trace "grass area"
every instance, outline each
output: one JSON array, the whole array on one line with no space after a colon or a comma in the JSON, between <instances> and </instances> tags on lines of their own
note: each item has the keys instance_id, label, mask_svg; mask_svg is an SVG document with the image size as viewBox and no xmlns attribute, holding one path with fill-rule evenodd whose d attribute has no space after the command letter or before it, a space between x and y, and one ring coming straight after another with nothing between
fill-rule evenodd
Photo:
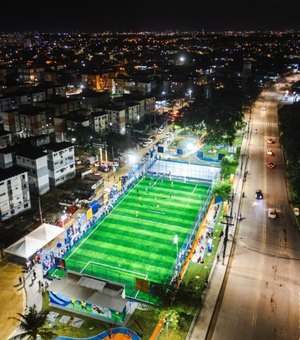
<instances>
[{"instance_id":1,"label":"grass area","mask_svg":"<svg viewBox=\"0 0 300 340\"><path fill-rule=\"evenodd\" d=\"M227 148L222 148L214 147L214 151L216 152L212 152L212 146L210 145L204 145L201 149L200 151L203 151L204 157L207 158L218 159L219 154L223 154L227 155L231 154L228 150Z\"/></svg>"},{"instance_id":2,"label":"grass area","mask_svg":"<svg viewBox=\"0 0 300 340\"><path fill-rule=\"evenodd\" d=\"M177 251L173 243L173 238L176 233L179 238L179 250L191 229L200 207L206 199L209 184L187 183L145 177L140 180L117 204L111 212L78 243L70 252L65 255L67 270L78 272L125 284L127 297L135 297L139 294L138 298L147 301L153 297L147 293L137 292L136 287L136 278L142 278L154 283L163 284L168 284L173 274L173 267L176 261ZM157 303L156 299L150 302Z\"/></svg>"}]
</instances>

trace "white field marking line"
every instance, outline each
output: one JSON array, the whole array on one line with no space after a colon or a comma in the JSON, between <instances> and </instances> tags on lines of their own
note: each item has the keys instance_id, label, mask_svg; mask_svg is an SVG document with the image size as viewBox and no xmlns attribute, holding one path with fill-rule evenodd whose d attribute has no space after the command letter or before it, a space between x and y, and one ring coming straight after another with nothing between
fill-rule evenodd
<instances>
[{"instance_id":1,"label":"white field marking line","mask_svg":"<svg viewBox=\"0 0 300 340\"><path fill-rule=\"evenodd\" d=\"M146 274L129 270L121 268L122 267L117 267L113 266L98 262L94 261L90 261L86 264L94 264L108 268L112 269L116 269L118 271L124 271L122 272L133 274L142 276L146 279L148 276L148 274Z\"/></svg>"},{"instance_id":2,"label":"white field marking line","mask_svg":"<svg viewBox=\"0 0 300 340\"><path fill-rule=\"evenodd\" d=\"M177 225L174 225L161 222L155 221L154 223L152 220L148 219L143 219L139 218L140 221L151 222L152 222L152 224L164 226L174 228L183 228L185 227L181 227ZM114 216L125 217L123 216L130 217L127 215L114 213ZM133 216L132 219L134 219L137 217ZM150 211L152 211L151 209ZM157 211L156 212L157 214Z\"/></svg>"},{"instance_id":3,"label":"white field marking line","mask_svg":"<svg viewBox=\"0 0 300 340\"><path fill-rule=\"evenodd\" d=\"M192 192L194 195L195 190L196 190L198 185L196 185Z\"/></svg>"},{"instance_id":4,"label":"white field marking line","mask_svg":"<svg viewBox=\"0 0 300 340\"><path fill-rule=\"evenodd\" d=\"M98 228L110 214L110 213L107 215L106 215L99 225L79 244L81 245L76 247L78 248L74 250L65 260L68 260L71 256L75 254L80 247L84 244L84 242L88 240L88 239ZM127 192L121 199L117 204L116 206L114 206L112 211L110 212L113 212L117 206L123 201L136 186L142 179L140 179L140 181Z\"/></svg>"},{"instance_id":5,"label":"white field marking line","mask_svg":"<svg viewBox=\"0 0 300 340\"><path fill-rule=\"evenodd\" d=\"M88 261L81 271L79 272L82 273L85 269L88 265L89 265L91 261Z\"/></svg>"}]
</instances>

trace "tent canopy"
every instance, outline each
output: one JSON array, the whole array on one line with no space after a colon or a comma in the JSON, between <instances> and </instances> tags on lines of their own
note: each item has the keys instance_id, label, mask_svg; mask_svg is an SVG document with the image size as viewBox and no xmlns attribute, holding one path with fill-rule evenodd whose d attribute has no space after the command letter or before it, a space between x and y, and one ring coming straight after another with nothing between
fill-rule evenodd
<instances>
[{"instance_id":1,"label":"tent canopy","mask_svg":"<svg viewBox=\"0 0 300 340\"><path fill-rule=\"evenodd\" d=\"M30 258L33 255L40 249L42 248L61 234L65 231L63 228L48 224L44 223L33 231L7 248L5 250L6 253L10 254L26 259Z\"/></svg>"}]
</instances>

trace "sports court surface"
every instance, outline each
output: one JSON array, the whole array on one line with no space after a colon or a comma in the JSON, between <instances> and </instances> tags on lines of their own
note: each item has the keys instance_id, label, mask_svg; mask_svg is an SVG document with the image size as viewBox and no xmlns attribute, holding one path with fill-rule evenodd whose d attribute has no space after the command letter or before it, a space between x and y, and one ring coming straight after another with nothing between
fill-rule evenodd
<instances>
[{"instance_id":1,"label":"sports court surface","mask_svg":"<svg viewBox=\"0 0 300 340\"><path fill-rule=\"evenodd\" d=\"M72 271L124 284L126 288L126 296L142 300L155 302L151 294L136 289L136 279L140 278L150 282L150 288L152 283L169 284L174 272L174 266L177 255L177 248L173 241L174 236L178 235L178 247L179 251L194 224L195 219L207 196L210 185L202 183L185 183L159 178L143 177L122 197L110 213L103 219L74 247L65 255L66 269Z\"/></svg>"}]
</instances>

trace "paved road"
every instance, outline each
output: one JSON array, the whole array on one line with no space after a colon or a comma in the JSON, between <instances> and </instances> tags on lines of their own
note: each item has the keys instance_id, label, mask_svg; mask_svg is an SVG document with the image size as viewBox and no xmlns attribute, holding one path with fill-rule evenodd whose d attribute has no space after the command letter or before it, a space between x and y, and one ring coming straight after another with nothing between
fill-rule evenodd
<instances>
[{"instance_id":1,"label":"paved road","mask_svg":"<svg viewBox=\"0 0 300 340\"><path fill-rule=\"evenodd\" d=\"M300 238L298 230L294 226L294 221L290 205L288 201L284 171L283 155L278 142L277 113L277 105L283 94L277 94L274 87L263 92L261 100L256 102L252 110L251 126L249 140L249 152L246 161L246 167L249 172L243 188L247 196L241 200L241 210L246 218L238 224L235 239L233 256L231 257L212 323L211 331L206 338L215 340L254 339L300 339L300 320L299 316L300 294L299 286L300 276ZM268 207L275 207L278 211L278 216L275 220L268 218L267 211ZM264 200L255 200L255 191L258 187L264 194ZM267 163L272 160L276 165L275 169L268 169ZM267 155L266 148L272 148L274 155ZM267 144L268 137L275 140L275 144ZM258 132L253 131L257 128Z\"/></svg>"}]
</instances>

